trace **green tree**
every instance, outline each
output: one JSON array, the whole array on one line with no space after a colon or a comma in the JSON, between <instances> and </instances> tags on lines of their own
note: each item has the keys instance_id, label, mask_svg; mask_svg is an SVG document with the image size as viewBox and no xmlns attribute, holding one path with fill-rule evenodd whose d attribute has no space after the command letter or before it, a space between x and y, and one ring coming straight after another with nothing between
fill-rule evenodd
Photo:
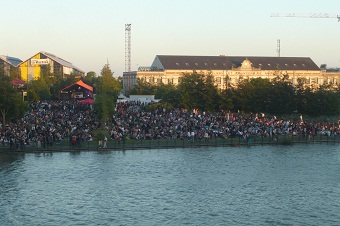
<instances>
[{"instance_id":1,"label":"green tree","mask_svg":"<svg viewBox=\"0 0 340 226\"><path fill-rule=\"evenodd\" d=\"M216 112L220 110L221 95L220 94L217 87L214 82L214 79L211 73L207 73L209 74L203 76L204 83L203 88L203 93L204 93L203 97L203 101L205 104L203 108L202 109L208 112Z\"/></svg>"},{"instance_id":2,"label":"green tree","mask_svg":"<svg viewBox=\"0 0 340 226\"><path fill-rule=\"evenodd\" d=\"M98 78L97 74L93 71L89 71L91 72L88 72L84 78L84 82L89 85L92 86L97 82Z\"/></svg>"},{"instance_id":3,"label":"green tree","mask_svg":"<svg viewBox=\"0 0 340 226\"><path fill-rule=\"evenodd\" d=\"M3 124L5 124L7 120L11 118L22 117L24 113L28 108L28 105L23 100L22 94L18 90L13 87L10 81L10 78L6 76L0 76L0 110Z\"/></svg>"},{"instance_id":4,"label":"green tree","mask_svg":"<svg viewBox=\"0 0 340 226\"><path fill-rule=\"evenodd\" d=\"M296 101L295 97L296 90L288 80L289 76L285 73L281 74L274 79L270 92L269 99L270 104L267 112L271 113L282 114L287 114L291 113L296 110Z\"/></svg>"},{"instance_id":5,"label":"green tree","mask_svg":"<svg viewBox=\"0 0 340 226\"><path fill-rule=\"evenodd\" d=\"M44 76L40 76L37 80L30 81L29 84L29 89L34 91L39 97L40 100L49 100L51 99L50 86L52 84L48 84L46 81ZM29 96L29 99L31 100L33 99ZM33 92L28 92L28 96L29 94Z\"/></svg>"},{"instance_id":6,"label":"green tree","mask_svg":"<svg viewBox=\"0 0 340 226\"><path fill-rule=\"evenodd\" d=\"M158 89L157 86L145 81L144 79L138 79L134 87L128 93L128 95L154 95Z\"/></svg>"},{"instance_id":7,"label":"green tree","mask_svg":"<svg viewBox=\"0 0 340 226\"><path fill-rule=\"evenodd\" d=\"M181 77L178 85L177 88L179 92L180 96L180 105L189 110L194 109L205 110L205 101L204 103L205 97L204 98L205 93L204 80L204 75L200 74L194 72L193 74L185 74Z\"/></svg>"},{"instance_id":8,"label":"green tree","mask_svg":"<svg viewBox=\"0 0 340 226\"><path fill-rule=\"evenodd\" d=\"M10 68L10 77L13 79L19 78L19 79L21 78L20 71L19 67L15 67L11 65Z\"/></svg>"},{"instance_id":9,"label":"green tree","mask_svg":"<svg viewBox=\"0 0 340 226\"><path fill-rule=\"evenodd\" d=\"M180 95L176 87L172 84L164 84L162 83L156 87L155 98L157 99L161 99L160 103L165 103L170 104L166 106L180 107L179 106L180 100Z\"/></svg>"},{"instance_id":10,"label":"green tree","mask_svg":"<svg viewBox=\"0 0 340 226\"><path fill-rule=\"evenodd\" d=\"M96 90L96 98L94 106L95 111L103 126L113 114L116 101L118 97L119 92L121 91L121 87L120 84L117 79L113 77L113 73L110 68L108 64L106 64L101 71L101 75L98 79L97 83L94 86Z\"/></svg>"}]
</instances>

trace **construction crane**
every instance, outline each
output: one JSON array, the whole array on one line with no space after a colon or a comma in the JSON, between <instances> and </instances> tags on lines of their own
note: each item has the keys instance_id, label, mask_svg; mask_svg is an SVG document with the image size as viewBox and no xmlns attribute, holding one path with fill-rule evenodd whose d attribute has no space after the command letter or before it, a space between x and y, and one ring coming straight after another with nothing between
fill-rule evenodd
<instances>
[{"instance_id":1,"label":"construction crane","mask_svg":"<svg viewBox=\"0 0 340 226\"><path fill-rule=\"evenodd\" d=\"M337 18L339 23L340 21L340 16L338 15L331 14L325 13L273 13L272 12L271 17L295 17L312 18Z\"/></svg>"}]
</instances>

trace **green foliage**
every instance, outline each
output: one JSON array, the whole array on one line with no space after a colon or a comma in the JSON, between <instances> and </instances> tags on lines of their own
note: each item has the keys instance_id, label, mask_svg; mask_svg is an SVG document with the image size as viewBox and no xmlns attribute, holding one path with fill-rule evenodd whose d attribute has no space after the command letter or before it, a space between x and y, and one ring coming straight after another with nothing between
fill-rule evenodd
<instances>
[{"instance_id":1,"label":"green foliage","mask_svg":"<svg viewBox=\"0 0 340 226\"><path fill-rule=\"evenodd\" d=\"M147 82L142 79L138 79L133 89L131 89L128 93L128 95L154 95L156 93L157 87L156 85L152 85L152 84Z\"/></svg>"},{"instance_id":2,"label":"green foliage","mask_svg":"<svg viewBox=\"0 0 340 226\"><path fill-rule=\"evenodd\" d=\"M4 125L5 124L7 120L11 118L22 117L24 113L28 108L28 104L23 101L22 93L12 86L10 78L6 76L0 76L0 112L2 117L2 121Z\"/></svg>"},{"instance_id":3,"label":"green foliage","mask_svg":"<svg viewBox=\"0 0 340 226\"><path fill-rule=\"evenodd\" d=\"M161 103L167 103L171 104L171 106L175 107L179 107L180 99L180 95L178 91L174 85L172 84L161 84L155 87L156 90L155 95L156 100L157 99L161 99Z\"/></svg>"},{"instance_id":4,"label":"green foliage","mask_svg":"<svg viewBox=\"0 0 340 226\"><path fill-rule=\"evenodd\" d=\"M184 108L189 109L196 109L203 110L205 109L204 96L205 94L204 75L195 73L191 74L184 74L181 78L177 88L180 94L180 103Z\"/></svg>"},{"instance_id":5,"label":"green foliage","mask_svg":"<svg viewBox=\"0 0 340 226\"><path fill-rule=\"evenodd\" d=\"M20 73L20 69L19 67L15 67L11 65L10 68L10 76L12 79L16 79L16 78L20 79L21 77Z\"/></svg>"},{"instance_id":6,"label":"green foliage","mask_svg":"<svg viewBox=\"0 0 340 226\"><path fill-rule=\"evenodd\" d=\"M96 92L97 94L104 93L108 94L115 98L117 98L119 93L120 92L122 88L119 82L116 78L113 77L113 73L110 68L109 65L105 65L101 71L101 75L98 79L97 83L94 85L96 89Z\"/></svg>"},{"instance_id":7,"label":"green foliage","mask_svg":"<svg viewBox=\"0 0 340 226\"><path fill-rule=\"evenodd\" d=\"M29 90L31 90L38 95L40 100L49 100L51 99L50 86L45 79L45 77L44 76L40 76L39 79L35 80L29 82ZM28 95L29 95L33 92L29 92ZM30 101L31 99L31 97L29 96Z\"/></svg>"},{"instance_id":8,"label":"green foliage","mask_svg":"<svg viewBox=\"0 0 340 226\"><path fill-rule=\"evenodd\" d=\"M121 91L121 87L120 83L117 79L113 77L113 73L110 68L109 65L105 65L102 70L101 72L101 76L99 77L97 81L94 85L96 89L96 98L94 106L95 111L99 119L101 120L102 126L106 123L113 114L116 101L118 97L119 92Z\"/></svg>"},{"instance_id":9,"label":"green foliage","mask_svg":"<svg viewBox=\"0 0 340 226\"><path fill-rule=\"evenodd\" d=\"M287 114L293 112L296 108L296 103L295 90L293 86L288 82L285 81L289 78L285 75L284 74L282 78L278 77L279 78L275 79L270 90L269 100L270 104L267 111L269 113L283 114Z\"/></svg>"},{"instance_id":10,"label":"green foliage","mask_svg":"<svg viewBox=\"0 0 340 226\"><path fill-rule=\"evenodd\" d=\"M98 81L98 77L94 71L91 71L87 73L83 80L84 80L85 83L91 86L92 86Z\"/></svg>"}]
</instances>

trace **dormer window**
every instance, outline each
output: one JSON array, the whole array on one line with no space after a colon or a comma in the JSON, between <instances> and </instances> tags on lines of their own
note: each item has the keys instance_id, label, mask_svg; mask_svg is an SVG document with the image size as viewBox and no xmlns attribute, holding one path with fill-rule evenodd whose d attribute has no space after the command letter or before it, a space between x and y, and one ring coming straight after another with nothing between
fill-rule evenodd
<instances>
[{"instance_id":1,"label":"dormer window","mask_svg":"<svg viewBox=\"0 0 340 226\"><path fill-rule=\"evenodd\" d=\"M189 63L185 63L187 67L188 65L189 67Z\"/></svg>"},{"instance_id":2,"label":"dormer window","mask_svg":"<svg viewBox=\"0 0 340 226\"><path fill-rule=\"evenodd\" d=\"M305 64L302 64L303 67L305 67Z\"/></svg>"},{"instance_id":3,"label":"dormer window","mask_svg":"<svg viewBox=\"0 0 340 226\"><path fill-rule=\"evenodd\" d=\"M206 66L209 64L205 63L203 64Z\"/></svg>"},{"instance_id":4,"label":"dormer window","mask_svg":"<svg viewBox=\"0 0 340 226\"><path fill-rule=\"evenodd\" d=\"M198 63L195 63L196 66L198 66Z\"/></svg>"},{"instance_id":5,"label":"dormer window","mask_svg":"<svg viewBox=\"0 0 340 226\"><path fill-rule=\"evenodd\" d=\"M181 64L177 63L175 64L178 66Z\"/></svg>"},{"instance_id":6,"label":"dormer window","mask_svg":"<svg viewBox=\"0 0 340 226\"><path fill-rule=\"evenodd\" d=\"M269 68L271 65L272 64L268 64Z\"/></svg>"}]
</instances>

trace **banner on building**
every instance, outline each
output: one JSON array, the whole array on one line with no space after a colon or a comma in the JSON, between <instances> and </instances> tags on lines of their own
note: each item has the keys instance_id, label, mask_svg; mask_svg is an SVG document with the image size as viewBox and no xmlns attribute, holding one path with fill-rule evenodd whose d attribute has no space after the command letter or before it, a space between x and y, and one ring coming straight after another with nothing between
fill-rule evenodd
<instances>
[{"instance_id":1,"label":"banner on building","mask_svg":"<svg viewBox=\"0 0 340 226\"><path fill-rule=\"evenodd\" d=\"M31 59L31 65L45 65L49 64L49 59Z\"/></svg>"}]
</instances>

